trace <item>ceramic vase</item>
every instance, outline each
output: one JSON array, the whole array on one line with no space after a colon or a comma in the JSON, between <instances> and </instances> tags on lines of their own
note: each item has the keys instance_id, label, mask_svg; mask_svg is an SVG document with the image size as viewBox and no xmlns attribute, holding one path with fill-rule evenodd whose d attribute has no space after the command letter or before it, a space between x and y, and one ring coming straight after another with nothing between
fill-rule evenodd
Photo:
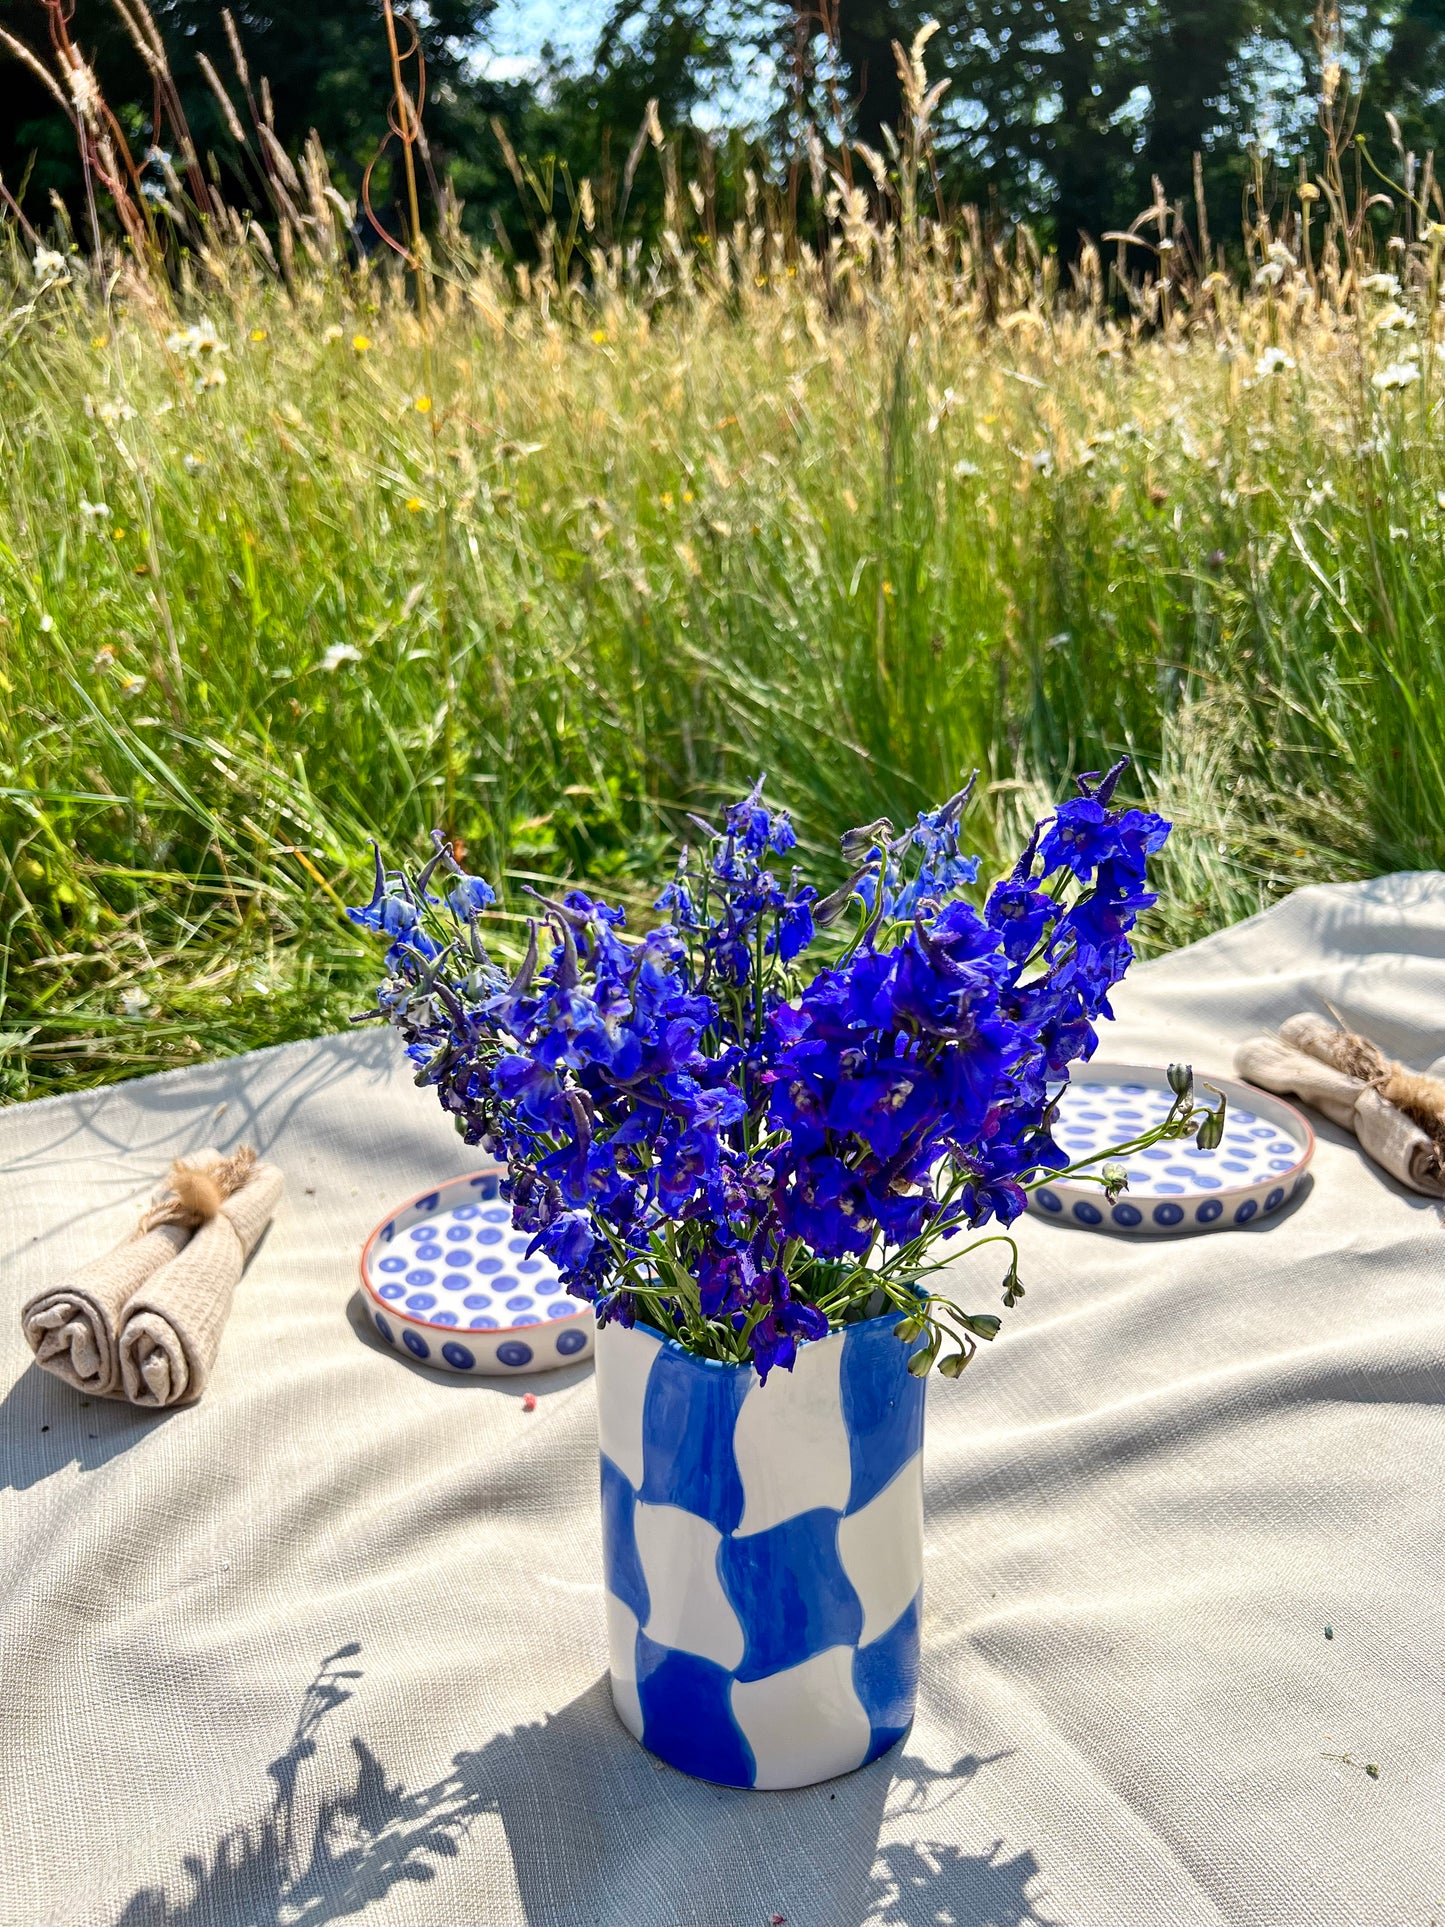
<instances>
[{"instance_id":1,"label":"ceramic vase","mask_svg":"<svg viewBox=\"0 0 1445 1927\"><path fill-rule=\"evenodd\" d=\"M596 1355L605 1580L612 1695L622 1723L654 1755L690 1775L734 1787L783 1788L812 1784L858 1768L898 1742L912 1719L918 1674L922 1571L922 1454L925 1384L906 1370L910 1348L894 1336L896 1312L801 1346L793 1371L773 1370L764 1385L753 1368L699 1359L652 1330L608 1325L598 1333Z\"/></svg>"}]
</instances>

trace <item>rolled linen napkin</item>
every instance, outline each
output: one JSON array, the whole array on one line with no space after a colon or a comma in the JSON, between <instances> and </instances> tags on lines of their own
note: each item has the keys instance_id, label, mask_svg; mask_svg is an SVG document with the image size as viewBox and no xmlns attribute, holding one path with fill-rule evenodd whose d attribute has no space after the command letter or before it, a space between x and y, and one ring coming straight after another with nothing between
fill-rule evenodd
<instances>
[{"instance_id":1,"label":"rolled linen napkin","mask_svg":"<svg viewBox=\"0 0 1445 1927\"><path fill-rule=\"evenodd\" d=\"M1278 1038L1261 1036L1246 1040L1235 1053L1235 1069L1245 1080L1280 1094L1297 1096L1355 1135L1368 1156L1400 1182L1426 1196L1445 1197L1445 1083L1404 1069L1364 1038L1304 1012L1282 1024Z\"/></svg>"},{"instance_id":2,"label":"rolled linen napkin","mask_svg":"<svg viewBox=\"0 0 1445 1927\"><path fill-rule=\"evenodd\" d=\"M279 1168L248 1158L244 1179L231 1193L220 1195L181 1252L141 1284L125 1304L116 1346L122 1395L141 1408L161 1409L197 1400L202 1395L217 1353L234 1292L245 1265L271 1219L285 1183Z\"/></svg>"},{"instance_id":3,"label":"rolled linen napkin","mask_svg":"<svg viewBox=\"0 0 1445 1927\"><path fill-rule=\"evenodd\" d=\"M81 1268L61 1284L32 1298L22 1309L22 1327L39 1364L81 1392L97 1396L122 1396L116 1337L125 1303L148 1279L183 1249L192 1235L188 1226L167 1221L149 1230L140 1229L110 1251Z\"/></svg>"}]
</instances>

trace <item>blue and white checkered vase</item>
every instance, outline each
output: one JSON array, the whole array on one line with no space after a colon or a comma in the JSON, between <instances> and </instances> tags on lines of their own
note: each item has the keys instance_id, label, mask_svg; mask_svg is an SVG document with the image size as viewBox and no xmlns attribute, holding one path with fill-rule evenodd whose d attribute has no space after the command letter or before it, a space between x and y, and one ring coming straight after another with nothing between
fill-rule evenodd
<instances>
[{"instance_id":1,"label":"blue and white checkered vase","mask_svg":"<svg viewBox=\"0 0 1445 1927\"><path fill-rule=\"evenodd\" d=\"M857 1768L898 1742L911 1721L917 1684L922 1573L921 1457L925 1386L906 1371L910 1348L893 1335L896 1313L804 1345L792 1372L774 1371L763 1386L753 1369L698 1359L653 1331L608 1325L599 1332L596 1351L604 1550L612 1693L623 1724L654 1754L691 1775L730 1786L781 1788L811 1784Z\"/></svg>"}]
</instances>

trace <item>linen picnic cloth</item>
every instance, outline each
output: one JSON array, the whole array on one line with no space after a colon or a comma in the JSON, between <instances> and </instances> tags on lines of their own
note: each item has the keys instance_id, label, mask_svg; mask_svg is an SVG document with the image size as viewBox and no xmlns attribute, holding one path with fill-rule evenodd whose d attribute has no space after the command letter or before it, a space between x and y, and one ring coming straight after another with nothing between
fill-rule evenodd
<instances>
[{"instance_id":1,"label":"linen picnic cloth","mask_svg":"<svg viewBox=\"0 0 1445 1927\"><path fill-rule=\"evenodd\" d=\"M615 1721L605 1686L593 1383L589 1365L510 1384L439 1377L373 1344L351 1298L360 1241L390 1204L469 1166L469 1156L386 1036L367 1031L0 1113L0 1249L12 1306L0 1316L0 1927L263 1927L353 1920L372 1927L713 1927L1045 1927L1425 1927L1445 1920L1445 1240L1439 1204L1398 1187L1322 1119L1312 1185L1277 1221L1167 1243L1025 1222L1021 1238L1027 1297L962 1380L929 1382L923 1667L917 1723L895 1754L831 1786L764 1795L715 1789L655 1765ZM133 1223L140 1179L200 1144L246 1139L288 1170L290 1203L253 1261L203 1402L159 1415L76 1396L34 1366L15 1317L23 1291ZM1235 1044L1303 1010L1328 1008L1417 1070L1445 1049L1445 877L1431 873L1314 889L1132 976L1100 1055L1227 1075ZM995 1311L1003 1265L992 1246L957 1272L964 1302Z\"/></svg>"}]
</instances>

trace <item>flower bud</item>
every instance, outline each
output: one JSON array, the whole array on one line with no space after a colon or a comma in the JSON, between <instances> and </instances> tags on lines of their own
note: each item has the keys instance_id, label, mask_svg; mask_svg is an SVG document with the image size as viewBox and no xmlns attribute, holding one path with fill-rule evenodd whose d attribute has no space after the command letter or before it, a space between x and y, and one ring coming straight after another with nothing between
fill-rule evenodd
<instances>
[{"instance_id":1,"label":"flower bud","mask_svg":"<svg viewBox=\"0 0 1445 1927\"><path fill-rule=\"evenodd\" d=\"M1195 1141L1200 1150L1209 1151L1217 1149L1222 1140L1224 1130L1226 1105L1222 1095L1218 1106L1208 1112L1198 1128Z\"/></svg>"},{"instance_id":2,"label":"flower bud","mask_svg":"<svg viewBox=\"0 0 1445 1927\"><path fill-rule=\"evenodd\" d=\"M1191 1089L1193 1080L1192 1066L1180 1063L1170 1063L1167 1072L1167 1078L1170 1090L1177 1096L1186 1096Z\"/></svg>"}]
</instances>

